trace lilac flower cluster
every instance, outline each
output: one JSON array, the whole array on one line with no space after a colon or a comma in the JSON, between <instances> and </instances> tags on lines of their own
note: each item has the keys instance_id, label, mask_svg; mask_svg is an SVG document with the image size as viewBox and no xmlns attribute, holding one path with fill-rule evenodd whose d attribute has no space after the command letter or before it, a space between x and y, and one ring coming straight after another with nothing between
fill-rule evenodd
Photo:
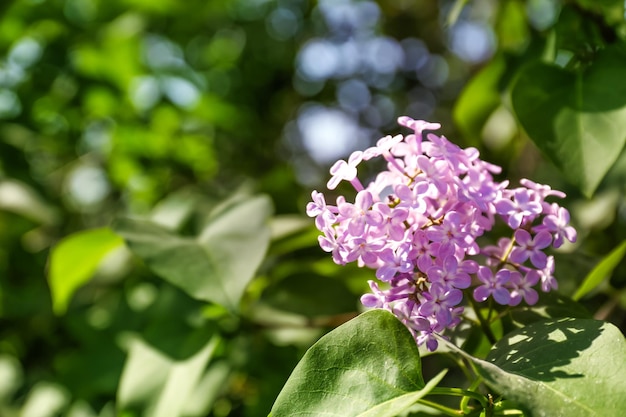
<instances>
[{"instance_id":1,"label":"lilac flower cluster","mask_svg":"<svg viewBox=\"0 0 626 417\"><path fill-rule=\"evenodd\" d=\"M523 300L532 306L539 297L534 287L538 285L546 292L557 288L554 272L554 258L544 252L548 247L560 247L565 239L574 242L577 234L569 224L569 212L558 204L546 202L546 196L564 197L563 193L525 179L518 188L508 188L508 181L496 182L492 175L500 173L500 167L482 161L476 148L462 149L442 136L429 133L423 138L423 131L440 129L440 124L400 117L398 123L413 130L414 134L383 137L374 147L352 153L347 161L341 160L332 166L327 187L332 191L343 181L349 182L357 193L352 203L343 196L336 197L336 205L327 204L324 194L312 191L312 201L307 206L307 214L315 219L316 226L323 234L318 238L321 248L330 253L337 264L352 262L375 270L379 282L368 281L372 292L361 297L361 302L367 307L385 308L395 314L409 329L419 345L425 344L430 351L437 349L435 334L456 326L461 321L463 290L471 291L475 301L482 302L491 297L497 304L515 306ZM387 168L364 187L357 175L358 164L378 157L384 158ZM493 227L498 217L513 230L509 237L503 237L494 245L481 247L476 240ZM484 260L481 266L473 257Z\"/></svg>"}]
</instances>

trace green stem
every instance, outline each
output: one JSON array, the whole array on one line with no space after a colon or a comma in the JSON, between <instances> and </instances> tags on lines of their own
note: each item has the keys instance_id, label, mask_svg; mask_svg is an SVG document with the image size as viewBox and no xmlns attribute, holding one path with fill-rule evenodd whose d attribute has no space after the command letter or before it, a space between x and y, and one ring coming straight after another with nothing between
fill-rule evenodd
<instances>
[{"instance_id":1,"label":"green stem","mask_svg":"<svg viewBox=\"0 0 626 417\"><path fill-rule=\"evenodd\" d=\"M493 312L494 312L494 305L493 298L489 298L489 307L487 316L486 320L488 323L492 323L492 320L491 320Z\"/></svg>"},{"instance_id":2,"label":"green stem","mask_svg":"<svg viewBox=\"0 0 626 417\"><path fill-rule=\"evenodd\" d=\"M477 303L473 298L471 294L468 294L468 298L475 312L480 324L482 330L489 341L492 345L496 343L496 339L488 323L485 319L480 312L480 309Z\"/></svg>"},{"instance_id":3,"label":"green stem","mask_svg":"<svg viewBox=\"0 0 626 417\"><path fill-rule=\"evenodd\" d=\"M495 415L500 416L524 416L524 414L521 410L513 409L506 409L508 410L495 411Z\"/></svg>"},{"instance_id":4,"label":"green stem","mask_svg":"<svg viewBox=\"0 0 626 417\"><path fill-rule=\"evenodd\" d=\"M448 17L446 21L446 23L449 27L454 25L457 21L464 7L468 1L469 0L456 0L448 15Z\"/></svg>"},{"instance_id":5,"label":"green stem","mask_svg":"<svg viewBox=\"0 0 626 417\"><path fill-rule=\"evenodd\" d=\"M475 399L480 403L483 408L485 408L489 405L486 397L480 394L473 391L458 388L436 387L429 392L428 395L443 395L458 396Z\"/></svg>"},{"instance_id":6,"label":"green stem","mask_svg":"<svg viewBox=\"0 0 626 417\"><path fill-rule=\"evenodd\" d=\"M462 398L460 405L460 409L464 411L466 414L470 411L468 407L469 400L474 397L467 395ZM469 392L475 392L475 390L479 387L482 382L482 378L478 377L478 378L474 380L468 389Z\"/></svg>"},{"instance_id":7,"label":"green stem","mask_svg":"<svg viewBox=\"0 0 626 417\"><path fill-rule=\"evenodd\" d=\"M420 404L433 408L445 414L446 415L454 417L462 416L464 413L460 410L456 410L439 404L428 400L423 399L419 399L417 402Z\"/></svg>"},{"instance_id":8,"label":"green stem","mask_svg":"<svg viewBox=\"0 0 626 417\"><path fill-rule=\"evenodd\" d=\"M505 252L500 259L500 264L498 269L505 264L514 247L515 243L515 239L514 235L513 235L510 242L505 251Z\"/></svg>"}]
</instances>

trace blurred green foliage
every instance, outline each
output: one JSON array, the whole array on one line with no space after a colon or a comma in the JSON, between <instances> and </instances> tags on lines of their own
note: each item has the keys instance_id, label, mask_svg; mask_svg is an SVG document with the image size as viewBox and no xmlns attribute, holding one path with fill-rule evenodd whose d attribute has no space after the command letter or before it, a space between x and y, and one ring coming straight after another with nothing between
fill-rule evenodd
<instances>
[{"instance_id":1,"label":"blurred green foliage","mask_svg":"<svg viewBox=\"0 0 626 417\"><path fill-rule=\"evenodd\" d=\"M510 89L524 64L541 60L547 45L555 45L557 61L573 56L593 59L594 48L624 39L623 3L579 1L380 2L361 11L374 22L360 32L350 25L333 27L324 13L332 2L297 0L4 0L0 8L0 416L18 416L265 416L302 353L322 334L356 315L369 273L355 267L338 268L319 250L311 222L301 216L311 189L325 182L328 164L314 160L293 131L302 130L297 119L312 103L337 106L337 93L351 78L366 83L373 107L341 110L365 128L355 131L370 141L388 130L401 113L442 122L450 139L477 147L513 178L525 176L567 191L581 241L557 255L566 260L557 274L563 292L571 294L600 258L626 238L625 157L618 145L611 151L617 162L601 178L594 199L586 199L540 152L526 136L534 134L523 117L518 121L510 104ZM419 56L382 75L361 70L320 79L307 78L297 63L311 39L340 43L347 38L373 36L403 42L406 51L427 51L428 60L418 66ZM622 262L582 301L624 327L626 262ZM462 60L450 50L448 29L467 21L481 22L498 41L497 47L477 61ZM225 287L222 295L198 286L190 259L201 259ZM535 8L550 3L559 6L553 21L539 22ZM248 207L249 201L263 201L257 209L233 215L234 207ZM455 3L460 4L456 23L445 19ZM222 276L224 269L237 276L234 284Z\"/></svg>"},{"instance_id":2,"label":"blurred green foliage","mask_svg":"<svg viewBox=\"0 0 626 417\"><path fill-rule=\"evenodd\" d=\"M182 225L188 235L204 220L205 209L243 186L273 193L278 211L299 212L298 190L286 160L277 150L291 101L297 98L288 86L297 43L278 41L268 36L263 18L276 4L267 2L225 1L204 2L55 0L2 2L0 21L0 186L2 243L0 247L0 343L2 378L1 415L117 415L116 403L129 410L150 409L137 392L128 392L140 376L124 377L137 365L148 372L145 393L163 390L169 373L187 380L184 365L211 339L212 347L192 369L207 389L197 393L201 401L189 401L190 415L214 414L264 415L295 359L297 350L289 347L275 349L281 358L279 366L264 361L271 344L258 332L235 332L241 318L194 300L136 263L106 227L115 217L149 215L171 229ZM305 14L309 5L293 1L293 7ZM83 233L55 245L63 236L88 229ZM217 327L225 329L223 338L211 338ZM46 260L53 247L52 270ZM257 358L245 354L254 345ZM107 260L91 279L101 259ZM150 373L159 368L162 378ZM210 372L203 371L211 358Z\"/></svg>"}]
</instances>

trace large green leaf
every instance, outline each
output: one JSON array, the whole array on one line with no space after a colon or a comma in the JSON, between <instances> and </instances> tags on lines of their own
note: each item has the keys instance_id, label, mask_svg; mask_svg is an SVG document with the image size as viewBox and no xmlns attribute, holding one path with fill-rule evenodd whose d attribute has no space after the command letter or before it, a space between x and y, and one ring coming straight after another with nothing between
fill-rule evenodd
<instances>
[{"instance_id":1,"label":"large green leaf","mask_svg":"<svg viewBox=\"0 0 626 417\"><path fill-rule=\"evenodd\" d=\"M611 324L590 319L563 319L535 323L507 335L496 344L485 361L473 358L456 347L456 351L472 361L487 384L506 398L515 402L531 416L570 417L589 417L624 416L626 412L626 342L621 332Z\"/></svg>"},{"instance_id":2,"label":"large green leaf","mask_svg":"<svg viewBox=\"0 0 626 417\"><path fill-rule=\"evenodd\" d=\"M582 305L568 297L560 295L555 292L543 293L539 293L539 299L537 303L533 305L520 304L510 310L510 317L516 326L521 327L540 321L544 321L550 319L554 320L564 318L579 318L588 319L592 318L591 313Z\"/></svg>"},{"instance_id":3,"label":"large green leaf","mask_svg":"<svg viewBox=\"0 0 626 417\"><path fill-rule=\"evenodd\" d=\"M512 91L512 105L522 126L533 141L561 171L566 178L588 196L592 195L607 172L619 155L626 141L626 85L623 81L626 70L626 46L615 45L598 52L591 66L584 71L572 72L553 65L542 63L534 63L522 69Z\"/></svg>"},{"instance_id":4,"label":"large green leaf","mask_svg":"<svg viewBox=\"0 0 626 417\"><path fill-rule=\"evenodd\" d=\"M271 412L272 417L295 416L339 416L343 417L358 416L392 417L405 410L425 395L435 386L438 380L432 381L425 387L421 372L421 361L416 343L404 325L389 312L382 310L371 310L346 323L327 334L309 349L295 369L276 400Z\"/></svg>"},{"instance_id":5,"label":"large green leaf","mask_svg":"<svg viewBox=\"0 0 626 417\"><path fill-rule=\"evenodd\" d=\"M115 229L125 240L131 250L141 258L158 275L182 289L194 298L217 303L233 310L237 307L247 285L254 275L265 255L269 243L270 233L267 223L272 209L270 199L263 196L238 201L224 208L211 218L199 237L195 238L178 236L163 227L148 221L132 219L121 219L115 225Z\"/></svg>"},{"instance_id":6,"label":"large green leaf","mask_svg":"<svg viewBox=\"0 0 626 417\"><path fill-rule=\"evenodd\" d=\"M61 314L65 312L72 295L79 287L87 282L93 275L103 258L112 250L123 245L123 240L108 228L99 228L79 232L66 237L53 247L51 252L48 278L52 296L53 308L56 314Z\"/></svg>"},{"instance_id":7,"label":"large green leaf","mask_svg":"<svg viewBox=\"0 0 626 417\"><path fill-rule=\"evenodd\" d=\"M624 241L596 265L585 278L583 282L572 297L574 300L578 300L594 289L610 276L611 273L624 257L626 254L626 241Z\"/></svg>"}]
</instances>

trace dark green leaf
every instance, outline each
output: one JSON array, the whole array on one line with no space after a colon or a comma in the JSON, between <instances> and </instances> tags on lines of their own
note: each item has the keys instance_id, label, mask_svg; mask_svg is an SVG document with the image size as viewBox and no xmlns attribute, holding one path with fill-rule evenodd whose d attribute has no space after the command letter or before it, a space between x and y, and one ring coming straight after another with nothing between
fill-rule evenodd
<instances>
[{"instance_id":1,"label":"dark green leaf","mask_svg":"<svg viewBox=\"0 0 626 417\"><path fill-rule=\"evenodd\" d=\"M389 312L382 310L371 310L344 324L323 337L309 349L295 369L276 400L271 413L272 417L295 416L318 416L322 415L347 417L354 416L395 416L427 393L421 372L421 362L416 343L404 325ZM436 381L427 386L432 389Z\"/></svg>"},{"instance_id":2,"label":"dark green leaf","mask_svg":"<svg viewBox=\"0 0 626 417\"><path fill-rule=\"evenodd\" d=\"M576 0L577 3L584 8L596 13L603 15L607 23L612 24L624 22L625 3L621 0Z\"/></svg>"},{"instance_id":3,"label":"dark green leaf","mask_svg":"<svg viewBox=\"0 0 626 417\"><path fill-rule=\"evenodd\" d=\"M276 308L291 312L309 316L332 315L355 311L358 303L358 297L350 291L342 281L311 273L303 273L290 276L280 281L276 284L267 288L263 295L263 301Z\"/></svg>"},{"instance_id":4,"label":"dark green leaf","mask_svg":"<svg viewBox=\"0 0 626 417\"><path fill-rule=\"evenodd\" d=\"M626 241L625 241L612 251L594 267L586 277L583 282L572 297L574 300L578 300L594 289L610 276L612 272L617 266L626 254Z\"/></svg>"},{"instance_id":5,"label":"dark green leaf","mask_svg":"<svg viewBox=\"0 0 626 417\"><path fill-rule=\"evenodd\" d=\"M588 196L592 195L603 178L618 156L626 141L626 84L623 79L626 68L626 47L617 44L599 52L590 68L583 72L571 72L556 66L542 63L531 64L522 70L512 90L512 104L519 120L531 139L560 170L566 178Z\"/></svg>"},{"instance_id":6,"label":"dark green leaf","mask_svg":"<svg viewBox=\"0 0 626 417\"><path fill-rule=\"evenodd\" d=\"M485 361L474 358L457 348L457 352L472 361L487 384L506 398L515 402L531 416L570 417L597 417L626 415L626 381L623 376L626 372L626 342L621 332L612 324L589 319L562 319L555 321L537 322L507 335L496 344Z\"/></svg>"},{"instance_id":7,"label":"dark green leaf","mask_svg":"<svg viewBox=\"0 0 626 417\"><path fill-rule=\"evenodd\" d=\"M270 234L267 221L271 211L271 201L266 197L257 197L237 202L211 218L199 238L180 237L153 223L142 220L123 219L117 222L115 227L119 234L123 236L131 250L145 261L148 266L158 275L187 292L191 297L220 304L232 309L236 309L247 285L253 277L265 254L269 243Z\"/></svg>"}]
</instances>

